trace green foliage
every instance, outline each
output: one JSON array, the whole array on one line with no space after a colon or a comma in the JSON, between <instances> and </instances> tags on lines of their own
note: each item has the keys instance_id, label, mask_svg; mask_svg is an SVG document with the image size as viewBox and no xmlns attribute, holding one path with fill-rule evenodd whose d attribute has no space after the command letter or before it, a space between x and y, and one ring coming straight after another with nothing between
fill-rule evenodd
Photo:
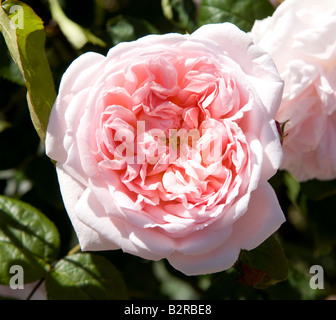
<instances>
[{"instance_id":1,"label":"green foliage","mask_svg":"<svg viewBox=\"0 0 336 320\"><path fill-rule=\"evenodd\" d=\"M30 282L38 280L50 269L50 265L56 258L58 253L60 240L58 232L54 224L39 211L26 203L4 196L0 196L0 255L1 259L0 268L0 284L8 284L12 276L9 272L10 267L16 264L23 267L25 274L25 281Z\"/></svg>"},{"instance_id":2,"label":"green foliage","mask_svg":"<svg viewBox=\"0 0 336 320\"><path fill-rule=\"evenodd\" d=\"M63 11L57 0L49 0L51 14L53 18L58 24L61 30L67 38L70 43L74 46L74 48L78 49L82 48L85 44L89 42L95 45L98 45L104 47L107 45L104 42L93 34L87 29L82 27L78 24L73 21L66 16Z\"/></svg>"},{"instance_id":3,"label":"green foliage","mask_svg":"<svg viewBox=\"0 0 336 320\"><path fill-rule=\"evenodd\" d=\"M165 17L179 28L185 32L191 33L196 29L195 20L196 9L193 1L191 0L181 1L183 0L161 0L162 8Z\"/></svg>"},{"instance_id":4,"label":"green foliage","mask_svg":"<svg viewBox=\"0 0 336 320\"><path fill-rule=\"evenodd\" d=\"M113 44L116 45L121 42L133 41L143 36L150 34L157 34L160 32L151 24L145 20L129 16L127 17L120 15L115 17L108 20L106 27L109 36Z\"/></svg>"},{"instance_id":5,"label":"green foliage","mask_svg":"<svg viewBox=\"0 0 336 320\"><path fill-rule=\"evenodd\" d=\"M0 37L0 75L8 80L21 85L25 85L25 82L21 72L11 57L4 40L3 37Z\"/></svg>"},{"instance_id":6,"label":"green foliage","mask_svg":"<svg viewBox=\"0 0 336 320\"><path fill-rule=\"evenodd\" d=\"M57 261L60 244L60 239L58 231L54 224L41 212L27 203L4 196L0 196L0 284L8 285L13 276L10 272L11 266L20 265L24 271L24 282L28 283L45 278L45 284L49 299L73 299L77 300L88 299L128 299L128 293L121 275L114 265L103 257L87 253L69 254Z\"/></svg>"},{"instance_id":7,"label":"green foliage","mask_svg":"<svg viewBox=\"0 0 336 320\"><path fill-rule=\"evenodd\" d=\"M43 142L45 139L45 134L51 109L56 97L53 79L44 49L45 41L45 34L42 20L39 18L29 6L19 1L13 1L7 0L0 8L0 31L2 32L10 53L14 61L24 77L28 92L27 97L28 104L32 120L36 130ZM22 14L11 11L12 6L16 6L22 10ZM18 24L16 28L13 27L14 21L18 19L22 19ZM20 16L14 19L18 14Z\"/></svg>"},{"instance_id":8,"label":"green foliage","mask_svg":"<svg viewBox=\"0 0 336 320\"><path fill-rule=\"evenodd\" d=\"M55 300L89 300L93 299L102 300L128 299L128 293L119 271L109 262L104 258L97 255L86 253L80 253L68 256L57 262L52 271L47 274L46 281L46 287L48 294L48 299Z\"/></svg>"},{"instance_id":9,"label":"green foliage","mask_svg":"<svg viewBox=\"0 0 336 320\"><path fill-rule=\"evenodd\" d=\"M24 267L24 283L39 281L40 288L45 286L48 299L265 299L323 299L336 293L336 181L311 181L299 184L289 173L279 171L271 180L287 219L276 235L270 238L254 250L242 252L236 264L229 270L209 275L188 277L175 270L165 261L149 261L118 251L73 254L77 240L63 205L53 164L45 155L40 143L44 138L49 115L56 96L54 82L57 87L64 71L77 56L89 50L106 54L109 48L121 42L135 40L148 34L173 32L190 33L198 26L210 23L232 22L245 31L250 31L254 21L271 15L274 9L267 0L203 0L200 8L196 8L193 1L167 0L156 1L148 0L82 0L78 15L78 1L32 0L24 2L8 0L0 2L0 30L4 37L0 39L0 239L0 284L8 285L12 275L8 272L11 266L17 264ZM325 272L325 290L313 290L309 284L309 267L315 264L321 265ZM11 21L18 22L20 12L11 12L11 8L18 4L23 10L24 28L11 28Z\"/></svg>"},{"instance_id":10,"label":"green foliage","mask_svg":"<svg viewBox=\"0 0 336 320\"><path fill-rule=\"evenodd\" d=\"M257 288L266 288L278 282L288 279L289 269L287 258L282 247L275 237L271 236L254 250L249 251L243 250L240 256L241 281L246 281L246 283L254 286Z\"/></svg>"},{"instance_id":11,"label":"green foliage","mask_svg":"<svg viewBox=\"0 0 336 320\"><path fill-rule=\"evenodd\" d=\"M216 23L231 22L237 25L241 29L245 31L250 31L253 25L255 20L264 18L273 14L274 9L268 0L203 0L200 8L199 19L199 25L210 23Z\"/></svg>"}]
</instances>

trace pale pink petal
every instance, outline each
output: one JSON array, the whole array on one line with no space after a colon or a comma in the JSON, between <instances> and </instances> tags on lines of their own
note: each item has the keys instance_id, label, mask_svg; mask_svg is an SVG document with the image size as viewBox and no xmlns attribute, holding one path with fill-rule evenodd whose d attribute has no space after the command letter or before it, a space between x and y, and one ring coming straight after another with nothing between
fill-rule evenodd
<instances>
[{"instance_id":1,"label":"pale pink petal","mask_svg":"<svg viewBox=\"0 0 336 320\"><path fill-rule=\"evenodd\" d=\"M231 236L222 245L207 253L202 254L186 255L179 252L176 252L167 259L174 267L188 275L207 274L221 271L232 267L239 255L241 249L252 250L263 242L278 229L285 219L274 192L269 184L266 183L252 193L248 211L239 219L233 225L233 230ZM244 237L241 236L243 233Z\"/></svg>"},{"instance_id":2,"label":"pale pink petal","mask_svg":"<svg viewBox=\"0 0 336 320\"><path fill-rule=\"evenodd\" d=\"M167 259L172 266L178 270L189 276L213 273L228 269L236 262L239 256L240 250L237 246L235 242L231 242L229 238L226 242L212 251L207 253L191 255L186 255L177 251L168 257Z\"/></svg>"},{"instance_id":3,"label":"pale pink petal","mask_svg":"<svg viewBox=\"0 0 336 320\"><path fill-rule=\"evenodd\" d=\"M92 227L87 225L82 222L78 218L75 208L77 207L78 203L86 189L85 187L65 172L61 164L57 164L57 171L58 177L60 184L61 193L63 198L64 203L68 213L82 249L84 250L88 247L91 250L100 250L103 240L99 232L96 232ZM119 247L110 245L108 248L115 249ZM85 212L90 212L90 208L86 207Z\"/></svg>"},{"instance_id":4,"label":"pale pink petal","mask_svg":"<svg viewBox=\"0 0 336 320\"><path fill-rule=\"evenodd\" d=\"M259 245L275 232L278 230L281 224L285 222L285 218L275 193L269 182L266 182L258 187L259 188L252 192L247 212L234 224L234 229L233 234L236 235L242 249L251 250ZM247 236L241 237L238 235L242 233Z\"/></svg>"}]
</instances>

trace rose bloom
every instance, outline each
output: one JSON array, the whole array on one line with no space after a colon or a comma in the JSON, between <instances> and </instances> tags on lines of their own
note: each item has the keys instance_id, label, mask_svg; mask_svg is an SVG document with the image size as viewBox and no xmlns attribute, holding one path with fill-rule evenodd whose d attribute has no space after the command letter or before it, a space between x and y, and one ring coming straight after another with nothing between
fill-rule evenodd
<instances>
[{"instance_id":1,"label":"rose bloom","mask_svg":"<svg viewBox=\"0 0 336 320\"><path fill-rule=\"evenodd\" d=\"M149 35L133 42L119 44L111 49L106 56L90 52L82 55L72 63L62 78L57 99L51 113L46 140L46 153L57 162L57 173L65 205L79 239L82 250L104 250L119 249L146 259L157 260L165 258L177 269L189 275L217 272L231 267L237 259L241 249L253 249L275 232L285 220L274 192L267 180L275 174L282 160L282 149L274 118L278 109L283 89L283 83L269 55L253 43L250 36L230 23L203 26L192 34Z\"/></svg>"},{"instance_id":2,"label":"rose bloom","mask_svg":"<svg viewBox=\"0 0 336 320\"><path fill-rule=\"evenodd\" d=\"M336 177L336 150L335 146L336 136L336 42L335 34L336 26L336 1L332 0L286 0L278 7L273 16L261 21L256 21L252 30L252 35L255 41L271 55L285 83L283 98L276 120L282 123L288 121L285 126L285 136L283 140L284 158L281 168L287 170L300 181L316 178L322 180L332 179Z\"/></svg>"}]
</instances>

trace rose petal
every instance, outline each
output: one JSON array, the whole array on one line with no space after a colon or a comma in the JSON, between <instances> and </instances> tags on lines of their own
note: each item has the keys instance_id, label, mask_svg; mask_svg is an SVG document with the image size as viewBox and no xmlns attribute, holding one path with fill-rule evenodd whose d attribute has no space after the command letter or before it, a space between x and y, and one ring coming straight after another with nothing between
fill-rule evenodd
<instances>
[{"instance_id":1,"label":"rose petal","mask_svg":"<svg viewBox=\"0 0 336 320\"><path fill-rule=\"evenodd\" d=\"M251 250L259 245L275 232L285 220L284 216L272 187L267 182L251 194L251 198L248 210L243 216L234 223L232 233L226 242L212 251L199 255L186 255L177 251L168 258L168 261L177 269L188 275L193 275L213 273L230 268L237 260L241 249ZM244 233L244 237L240 236Z\"/></svg>"}]
</instances>

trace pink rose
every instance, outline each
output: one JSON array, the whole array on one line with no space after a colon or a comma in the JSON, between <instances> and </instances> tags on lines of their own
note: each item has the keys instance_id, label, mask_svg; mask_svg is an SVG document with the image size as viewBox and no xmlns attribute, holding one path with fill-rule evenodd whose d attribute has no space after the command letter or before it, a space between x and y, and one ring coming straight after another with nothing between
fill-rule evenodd
<instances>
[{"instance_id":1,"label":"pink rose","mask_svg":"<svg viewBox=\"0 0 336 320\"><path fill-rule=\"evenodd\" d=\"M57 171L64 202L77 234L82 250L103 250L118 249L151 260L167 259L177 269L189 275L215 272L230 268L238 257L240 249L253 249L278 229L285 220L273 190L267 181L277 171L282 159L282 151L274 118L279 107L283 84L270 57L252 42L251 38L232 24L216 24L202 27L190 35L171 34L147 36L133 42L119 44L111 49L106 57L96 53L85 53L73 62L62 78L58 98L51 112L46 141L47 154L57 161Z\"/></svg>"},{"instance_id":2,"label":"pink rose","mask_svg":"<svg viewBox=\"0 0 336 320\"><path fill-rule=\"evenodd\" d=\"M285 83L283 100L276 118L281 123L288 121L285 126L285 132L286 136L283 141L284 159L281 168L289 171L300 181L316 178L321 180L332 179L336 177L336 150L335 146L336 126L336 41L335 33L336 27L336 2L332 0L286 0L278 7L273 16L261 21L257 21L252 30L252 35L257 43L271 55Z\"/></svg>"}]
</instances>

